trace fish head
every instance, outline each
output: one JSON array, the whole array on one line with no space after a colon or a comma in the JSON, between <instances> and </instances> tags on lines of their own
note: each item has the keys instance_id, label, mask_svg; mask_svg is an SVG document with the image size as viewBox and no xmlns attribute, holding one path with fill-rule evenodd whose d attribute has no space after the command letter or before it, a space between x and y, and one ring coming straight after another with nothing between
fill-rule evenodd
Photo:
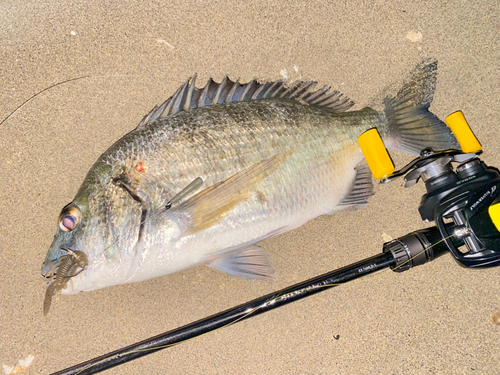
<instances>
[{"instance_id":1,"label":"fish head","mask_svg":"<svg viewBox=\"0 0 500 375\"><path fill-rule=\"evenodd\" d=\"M55 280L59 280L60 285L55 290L60 291L64 294L70 294L97 289L126 282L133 261L134 247L137 241L139 228L141 220L141 205L137 202L122 188L116 185L107 173L97 173L95 167L89 174L72 202L63 207L58 217L56 233L41 268L41 273L47 280L47 287ZM82 267L69 263L69 259L80 259L84 256L75 257L74 254L85 255L86 265Z\"/></svg>"},{"instance_id":2,"label":"fish head","mask_svg":"<svg viewBox=\"0 0 500 375\"><path fill-rule=\"evenodd\" d=\"M67 281L75 275L70 274L66 274L70 270L58 270L62 260L75 250L81 246L79 240L82 236L84 229L82 222L82 207L73 202L64 207L61 212L58 219L58 226L56 234L44 260L41 270L42 275L51 282L55 280L59 273L59 279ZM75 265L83 270L88 267L88 259L86 255L80 260L75 258ZM72 267L74 272L74 267Z\"/></svg>"}]
</instances>

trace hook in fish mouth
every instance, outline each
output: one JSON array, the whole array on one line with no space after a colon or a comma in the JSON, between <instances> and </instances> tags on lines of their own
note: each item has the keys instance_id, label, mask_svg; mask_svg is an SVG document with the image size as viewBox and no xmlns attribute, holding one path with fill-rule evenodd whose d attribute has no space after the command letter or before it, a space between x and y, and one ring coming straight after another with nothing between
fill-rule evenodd
<instances>
[{"instance_id":1,"label":"hook in fish mouth","mask_svg":"<svg viewBox=\"0 0 500 375\"><path fill-rule=\"evenodd\" d=\"M53 295L57 292L65 288L72 277L76 276L87 268L89 263L87 256L83 251L67 249L61 249L68 254L55 261L50 261L42 266L42 275L50 280L46 290L43 309L44 315L47 315L51 305Z\"/></svg>"}]
</instances>

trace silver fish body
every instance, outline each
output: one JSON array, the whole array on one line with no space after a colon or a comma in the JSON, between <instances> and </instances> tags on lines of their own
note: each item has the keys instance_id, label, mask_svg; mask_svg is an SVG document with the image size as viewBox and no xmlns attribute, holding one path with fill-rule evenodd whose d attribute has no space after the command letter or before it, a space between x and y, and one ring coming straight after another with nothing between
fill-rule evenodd
<instances>
[{"instance_id":1,"label":"silver fish body","mask_svg":"<svg viewBox=\"0 0 500 375\"><path fill-rule=\"evenodd\" d=\"M274 271L264 250L254 244L258 241L293 229L318 216L365 205L372 192L371 177L357 143L357 138L368 129L377 127L387 147L415 153L426 147L438 149L458 148L457 142L446 126L427 110L434 90L436 63L429 60L416 67L410 80L394 98L388 98L384 113L371 109L343 112L353 104L339 93L328 96L327 90L310 91L311 82L300 83L291 88L279 83L258 84L254 82L244 85L225 80L220 85L211 81L200 91L187 83L160 108L156 108L132 131L109 148L94 164L73 201L61 211L58 230L42 268L46 278L54 275L49 270L68 249L85 252L88 259L88 266L71 279L73 286L63 289L63 293L87 291L113 285L140 281L173 273L197 265L207 264L219 270L250 279L273 277ZM198 177L203 181L201 186L170 205L171 199Z\"/></svg>"}]
</instances>

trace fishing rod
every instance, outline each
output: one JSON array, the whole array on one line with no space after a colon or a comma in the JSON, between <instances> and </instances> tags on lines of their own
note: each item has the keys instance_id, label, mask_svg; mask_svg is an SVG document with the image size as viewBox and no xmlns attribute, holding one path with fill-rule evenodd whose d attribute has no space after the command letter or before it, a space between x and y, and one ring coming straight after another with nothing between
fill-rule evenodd
<instances>
[{"instance_id":1,"label":"fishing rod","mask_svg":"<svg viewBox=\"0 0 500 375\"><path fill-rule=\"evenodd\" d=\"M426 188L418 210L424 222L435 222L435 226L419 230L383 244L383 253L261 297L227 310L60 371L53 375L83 375L94 374L194 338L204 334L233 324L314 294L352 281L389 267L396 272L402 272L431 261L449 252L459 264L467 269L500 266L500 172L495 168L489 167L480 160L481 146L467 124L461 111L447 117L446 121L456 137L462 149L436 152L430 149L423 150L419 156L397 172L376 129L370 129L361 135L358 141L374 177L385 183L404 176L406 188L422 180ZM452 163L458 164L455 169Z\"/></svg>"}]
</instances>

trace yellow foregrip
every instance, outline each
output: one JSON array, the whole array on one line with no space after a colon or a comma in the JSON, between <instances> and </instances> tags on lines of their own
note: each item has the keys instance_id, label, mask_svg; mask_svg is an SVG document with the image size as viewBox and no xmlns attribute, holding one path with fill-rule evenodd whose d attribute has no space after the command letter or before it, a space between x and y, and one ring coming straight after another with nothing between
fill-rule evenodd
<instances>
[{"instance_id":1,"label":"yellow foregrip","mask_svg":"<svg viewBox=\"0 0 500 375\"><path fill-rule=\"evenodd\" d=\"M374 127L361 135L358 139L358 143L363 153L374 178L381 179L386 176L391 175L394 171L394 165L388 153L378 132Z\"/></svg>"},{"instance_id":2,"label":"yellow foregrip","mask_svg":"<svg viewBox=\"0 0 500 375\"><path fill-rule=\"evenodd\" d=\"M498 231L500 232L500 201L499 203L493 204L488 208L488 212L491 219Z\"/></svg>"},{"instance_id":3,"label":"yellow foregrip","mask_svg":"<svg viewBox=\"0 0 500 375\"><path fill-rule=\"evenodd\" d=\"M468 153L475 153L481 151L481 145L473 133L468 124L462 112L461 111L457 111L448 116L445 120L448 125L457 139L461 147L463 152Z\"/></svg>"}]
</instances>

